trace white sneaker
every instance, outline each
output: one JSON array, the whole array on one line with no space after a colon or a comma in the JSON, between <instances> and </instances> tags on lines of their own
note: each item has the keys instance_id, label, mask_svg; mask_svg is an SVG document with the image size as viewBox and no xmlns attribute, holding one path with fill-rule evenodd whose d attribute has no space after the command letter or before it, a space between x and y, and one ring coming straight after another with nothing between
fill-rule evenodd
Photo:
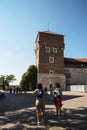
<instances>
[{"instance_id":1,"label":"white sneaker","mask_svg":"<svg viewBox=\"0 0 87 130\"><path fill-rule=\"evenodd\" d=\"M40 122L37 122L37 126L41 125L40 124Z\"/></svg>"}]
</instances>

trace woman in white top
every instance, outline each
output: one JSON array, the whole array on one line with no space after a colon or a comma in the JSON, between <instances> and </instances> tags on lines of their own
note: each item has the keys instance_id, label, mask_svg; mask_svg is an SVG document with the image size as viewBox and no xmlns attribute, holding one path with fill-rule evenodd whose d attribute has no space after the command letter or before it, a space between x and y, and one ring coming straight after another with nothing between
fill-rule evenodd
<instances>
[{"instance_id":1,"label":"woman in white top","mask_svg":"<svg viewBox=\"0 0 87 130\"><path fill-rule=\"evenodd\" d=\"M62 108L61 98L62 92L61 87L59 83L56 83L55 86L56 86L54 90L54 103L56 107L56 114L59 119L61 116L61 106Z\"/></svg>"}]
</instances>

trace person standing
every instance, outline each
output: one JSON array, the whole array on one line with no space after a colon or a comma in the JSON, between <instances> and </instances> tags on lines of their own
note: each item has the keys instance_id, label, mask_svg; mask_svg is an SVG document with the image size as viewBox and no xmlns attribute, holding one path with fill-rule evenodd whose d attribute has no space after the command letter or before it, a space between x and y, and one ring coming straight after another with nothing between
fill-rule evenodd
<instances>
[{"instance_id":1,"label":"person standing","mask_svg":"<svg viewBox=\"0 0 87 130\"><path fill-rule=\"evenodd\" d=\"M45 112L45 107L48 96L48 91L46 86L44 89L44 97L43 95L44 101L44 110Z\"/></svg>"},{"instance_id":2,"label":"person standing","mask_svg":"<svg viewBox=\"0 0 87 130\"><path fill-rule=\"evenodd\" d=\"M44 113L45 109L44 100L44 93L43 86L40 82L37 87L38 88L34 90L33 93L34 94L36 95L35 105L36 107L36 118L37 124L39 127L40 123L42 123L44 120Z\"/></svg>"},{"instance_id":3,"label":"person standing","mask_svg":"<svg viewBox=\"0 0 87 130\"><path fill-rule=\"evenodd\" d=\"M50 95L53 96L53 86L54 85L50 84Z\"/></svg>"},{"instance_id":4,"label":"person standing","mask_svg":"<svg viewBox=\"0 0 87 130\"><path fill-rule=\"evenodd\" d=\"M0 90L0 99L4 99L5 97L4 91L2 90Z\"/></svg>"},{"instance_id":5,"label":"person standing","mask_svg":"<svg viewBox=\"0 0 87 130\"><path fill-rule=\"evenodd\" d=\"M56 107L56 114L58 119L62 118L61 117L61 109L62 105L61 100L62 92L61 87L59 83L57 83L55 84L54 93L54 103Z\"/></svg>"}]
</instances>

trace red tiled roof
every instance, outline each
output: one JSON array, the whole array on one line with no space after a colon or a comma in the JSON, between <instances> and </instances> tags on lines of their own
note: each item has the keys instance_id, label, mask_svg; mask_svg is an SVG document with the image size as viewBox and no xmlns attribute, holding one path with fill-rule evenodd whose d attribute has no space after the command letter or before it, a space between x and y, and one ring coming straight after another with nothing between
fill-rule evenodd
<instances>
[{"instance_id":1,"label":"red tiled roof","mask_svg":"<svg viewBox=\"0 0 87 130\"><path fill-rule=\"evenodd\" d=\"M78 58L75 60L82 62L87 62L87 58Z\"/></svg>"},{"instance_id":2,"label":"red tiled roof","mask_svg":"<svg viewBox=\"0 0 87 130\"><path fill-rule=\"evenodd\" d=\"M81 62L79 63L83 62L81 63L87 63L87 58L64 58L64 62L74 62L72 63Z\"/></svg>"}]
</instances>

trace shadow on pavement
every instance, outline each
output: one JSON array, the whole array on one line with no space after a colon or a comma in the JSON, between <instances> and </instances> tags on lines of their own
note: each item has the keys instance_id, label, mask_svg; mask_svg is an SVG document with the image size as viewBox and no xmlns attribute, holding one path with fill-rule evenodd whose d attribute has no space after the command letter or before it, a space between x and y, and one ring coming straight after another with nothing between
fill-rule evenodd
<instances>
[{"instance_id":1,"label":"shadow on pavement","mask_svg":"<svg viewBox=\"0 0 87 130\"><path fill-rule=\"evenodd\" d=\"M18 110L30 107L33 107L34 105L35 97L36 96L30 93L26 93L12 94L6 93L5 96L6 94L6 98L1 100L0 101L0 113L10 111Z\"/></svg>"},{"instance_id":2,"label":"shadow on pavement","mask_svg":"<svg viewBox=\"0 0 87 130\"><path fill-rule=\"evenodd\" d=\"M63 101L67 100L71 100L71 99L83 97L82 95L62 95L62 99Z\"/></svg>"},{"instance_id":3,"label":"shadow on pavement","mask_svg":"<svg viewBox=\"0 0 87 130\"><path fill-rule=\"evenodd\" d=\"M62 95L62 101L70 100L73 99L83 97L83 95ZM53 96L48 95L47 98L46 103L47 105L51 105L54 104L53 101Z\"/></svg>"},{"instance_id":4,"label":"shadow on pavement","mask_svg":"<svg viewBox=\"0 0 87 130\"><path fill-rule=\"evenodd\" d=\"M55 115L55 109L51 108L49 109L51 110L47 109L46 108L45 119L46 122L42 125L38 127L37 125L36 127L35 120L36 122L35 117L35 109L31 110L27 109L24 111L23 112L9 113L7 115L5 114L1 117L0 118L0 126L4 126L0 128L2 129L0 130L51 130L49 129L54 130L54 129L56 130L60 130L62 128L64 130L83 130L81 129L86 130L87 128L87 114L84 113L87 113L87 108L78 108L77 110L73 109L63 109L62 119L58 120Z\"/></svg>"},{"instance_id":5,"label":"shadow on pavement","mask_svg":"<svg viewBox=\"0 0 87 130\"><path fill-rule=\"evenodd\" d=\"M49 96L47 101L47 105L51 106L50 107L50 108L46 108L45 119L46 120L44 124L38 127L35 123L36 122L35 115L35 108L34 106L35 96L30 93L24 93L22 94L14 95L6 94L6 99L0 101L0 130L62 130L60 129L65 130L86 130L87 128L87 109L84 105L84 107L76 108L63 108L62 113L62 119L60 120L57 119L55 114L55 110L53 106L52 109L51 107L53 104L52 98ZM72 95L74 96L67 95L63 95L63 100L69 100L74 98L78 98L82 96Z\"/></svg>"},{"instance_id":6,"label":"shadow on pavement","mask_svg":"<svg viewBox=\"0 0 87 130\"><path fill-rule=\"evenodd\" d=\"M35 103L34 104L35 100L35 95L34 95L30 93L26 93L12 94L6 93L6 97L7 98L0 100L0 113L10 111L18 110L30 107L34 107ZM77 95L63 95L62 97L62 101L68 100L76 98L82 97L82 94L81 96ZM53 97L49 95L48 95L46 103L48 105L53 105Z\"/></svg>"},{"instance_id":7,"label":"shadow on pavement","mask_svg":"<svg viewBox=\"0 0 87 130\"><path fill-rule=\"evenodd\" d=\"M52 130L56 129L55 130L59 129L57 130L61 130L58 128L61 128L65 130L83 130L81 129L86 130L87 128L87 122L86 124L87 120L87 108L83 107L82 108L74 109L63 109L62 115L62 119L57 119L54 113L54 111L49 112L47 113L48 117L47 118L51 119L47 121L49 125L49 130L51 127Z\"/></svg>"}]
</instances>

